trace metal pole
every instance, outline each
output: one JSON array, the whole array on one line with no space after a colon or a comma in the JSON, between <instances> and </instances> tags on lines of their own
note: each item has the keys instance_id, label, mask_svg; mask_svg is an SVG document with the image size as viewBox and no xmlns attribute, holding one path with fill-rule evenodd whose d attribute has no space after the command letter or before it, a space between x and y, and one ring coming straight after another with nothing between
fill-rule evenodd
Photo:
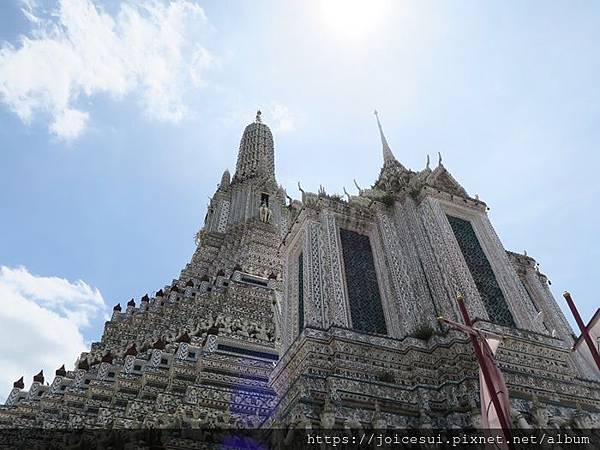
<instances>
[{"instance_id":1,"label":"metal pole","mask_svg":"<svg viewBox=\"0 0 600 450\"><path fill-rule=\"evenodd\" d=\"M492 402L496 410L506 441L510 448L513 448L509 422L505 416L493 384L491 375L488 370L482 350L476 337L470 334L471 341L485 381L489 389ZM464 321L467 326L472 327L472 322L467 311L462 294L457 295L458 306Z\"/></svg>"},{"instance_id":2,"label":"metal pole","mask_svg":"<svg viewBox=\"0 0 600 450\"><path fill-rule=\"evenodd\" d=\"M564 292L563 296L566 300L571 311L580 329L582 335L590 351L599 371L600 369L600 355L593 342L588 330L583 321L579 313L569 292Z\"/></svg>"}]
</instances>

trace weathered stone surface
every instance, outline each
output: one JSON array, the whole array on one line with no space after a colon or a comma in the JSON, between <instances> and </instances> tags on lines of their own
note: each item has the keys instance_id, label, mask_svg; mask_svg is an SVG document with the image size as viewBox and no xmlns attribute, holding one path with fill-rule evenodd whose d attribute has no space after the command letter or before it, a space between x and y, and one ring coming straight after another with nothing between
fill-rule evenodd
<instances>
[{"instance_id":1,"label":"weathered stone surface","mask_svg":"<svg viewBox=\"0 0 600 450\"><path fill-rule=\"evenodd\" d=\"M516 426L600 426L600 385L597 375L572 354L573 333L532 258L504 250L487 217L485 202L470 197L440 162L434 170L410 171L397 161L383 136L385 163L373 187L345 200L322 189L316 194L302 191L302 200L287 204L285 191L275 183L274 148L271 131L258 117L243 133L235 176L226 171L209 205L203 228L196 235L197 250L179 277L155 293L114 308L100 341L82 354L71 372L61 367L46 387L39 374L27 391L22 379L16 382L4 406L0 407L0 427L89 428L310 427L430 427L469 428L478 423L478 369L467 337L439 325L438 316L460 321L454 296L461 291L476 325L505 336L497 357L510 391ZM371 298L381 302L384 334L359 332L353 326L362 310L356 296L350 303L348 288L378 290ZM469 221L488 270L474 275L463 257L468 245L459 245L447 216ZM503 326L490 322L490 301L480 291L483 276L492 277L516 326ZM340 238L340 228L368 237L372 257L356 261L366 250L354 254ZM361 268L371 271L369 286L348 282L348 273L361 278ZM354 271L345 270L350 260Z\"/></svg>"}]
</instances>

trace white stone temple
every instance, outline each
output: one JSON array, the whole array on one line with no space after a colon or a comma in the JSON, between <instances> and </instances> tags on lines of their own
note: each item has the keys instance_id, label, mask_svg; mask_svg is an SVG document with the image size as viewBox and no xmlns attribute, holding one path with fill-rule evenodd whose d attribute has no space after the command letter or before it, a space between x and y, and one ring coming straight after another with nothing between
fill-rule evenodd
<instances>
[{"instance_id":1,"label":"white stone temple","mask_svg":"<svg viewBox=\"0 0 600 450\"><path fill-rule=\"evenodd\" d=\"M573 349L575 336L532 257L505 250L488 218L486 202L467 193L439 160L437 166L411 171L395 158L379 124L383 150L382 168L372 187L344 196L302 191L300 200L292 200L276 180L273 135L259 113L243 132L234 174L226 169L210 202L203 226L196 235L196 252L177 278L154 293L115 307L100 340L79 357L71 371L60 366L54 374L23 374L0 409L0 428L156 428L203 427L272 428L308 427L473 429L481 426L478 368L468 336L439 323L440 316L462 323L455 296L461 292L475 326L505 336L496 358L509 388L514 428L600 428L600 379L594 367Z\"/></svg>"}]
</instances>

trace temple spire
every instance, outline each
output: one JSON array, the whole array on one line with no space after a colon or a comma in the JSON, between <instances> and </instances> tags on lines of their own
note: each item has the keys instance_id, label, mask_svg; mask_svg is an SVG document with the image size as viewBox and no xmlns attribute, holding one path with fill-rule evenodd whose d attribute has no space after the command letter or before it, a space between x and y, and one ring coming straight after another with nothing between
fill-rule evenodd
<instances>
[{"instance_id":1,"label":"temple spire","mask_svg":"<svg viewBox=\"0 0 600 450\"><path fill-rule=\"evenodd\" d=\"M383 155L384 163L395 160L395 158L390 148L386 138L383 131L379 118L377 110L375 110L374 113L375 114L379 130L382 143L383 151Z\"/></svg>"},{"instance_id":2,"label":"temple spire","mask_svg":"<svg viewBox=\"0 0 600 450\"><path fill-rule=\"evenodd\" d=\"M256 114L254 122L250 123L244 130L240 144L235 174L230 182L234 184L250 179L260 178L274 180L275 176L274 169L274 148L273 137L271 131L267 125L263 123L261 111L259 109Z\"/></svg>"}]
</instances>

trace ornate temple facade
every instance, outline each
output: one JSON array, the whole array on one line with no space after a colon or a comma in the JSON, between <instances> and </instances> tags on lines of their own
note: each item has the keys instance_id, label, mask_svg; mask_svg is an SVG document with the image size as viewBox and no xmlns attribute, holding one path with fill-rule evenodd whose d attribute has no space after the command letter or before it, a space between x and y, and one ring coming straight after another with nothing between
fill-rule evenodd
<instances>
[{"instance_id":1,"label":"ornate temple facade","mask_svg":"<svg viewBox=\"0 0 600 450\"><path fill-rule=\"evenodd\" d=\"M510 392L514 427L600 427L600 377L578 352L573 352L574 335L533 258L505 250L488 219L486 203L465 191L439 159L437 167L411 171L395 158L379 124L383 151L383 166L373 186L344 196L301 191L302 200L292 200L276 182L273 135L258 113L255 121L244 129L233 178L226 169L210 202L202 229L196 234L196 251L178 278L151 295L116 306L100 340L78 358L72 371L60 366L54 374L35 374L33 381L17 380L4 406L0 407L0 427L87 428L261 427L440 428L465 429L480 427L478 368L468 337L439 323L440 316L461 322L455 296L461 292L476 326L505 337L496 356Z\"/></svg>"}]
</instances>

